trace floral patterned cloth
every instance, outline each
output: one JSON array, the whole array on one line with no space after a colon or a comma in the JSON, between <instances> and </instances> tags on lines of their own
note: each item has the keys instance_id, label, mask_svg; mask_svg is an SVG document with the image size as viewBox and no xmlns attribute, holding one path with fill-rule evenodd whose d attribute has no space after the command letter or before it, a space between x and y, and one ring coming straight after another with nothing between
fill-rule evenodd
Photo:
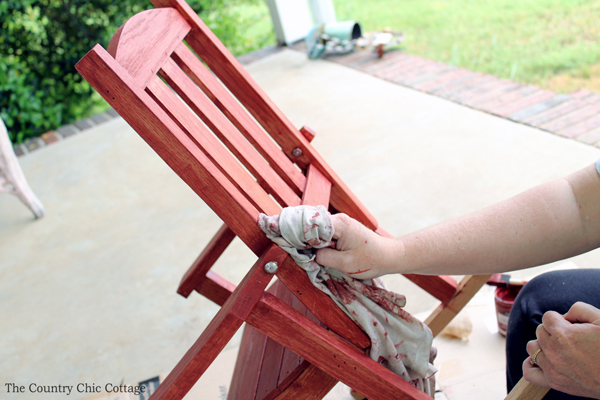
<instances>
[{"instance_id":1,"label":"floral patterned cloth","mask_svg":"<svg viewBox=\"0 0 600 400\"><path fill-rule=\"evenodd\" d=\"M367 280L359 280L337 270L325 267L316 263L315 249L335 246L332 240L334 229L329 212L322 206L299 206L284 208L279 216L259 215L259 225L269 238L292 256L298 265L306 271L310 279L317 288L330 296L346 314L360 326L371 339L370 357L433 397L434 390L433 375L436 371L432 364L436 351L432 346L432 333L428 327L402 309L407 302L404 296L386 290L379 279Z\"/></svg>"}]
</instances>

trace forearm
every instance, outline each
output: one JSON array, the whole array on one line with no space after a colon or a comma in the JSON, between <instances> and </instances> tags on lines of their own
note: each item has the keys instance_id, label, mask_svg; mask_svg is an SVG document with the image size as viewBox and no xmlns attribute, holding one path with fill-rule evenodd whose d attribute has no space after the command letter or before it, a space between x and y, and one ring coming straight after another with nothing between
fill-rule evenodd
<instances>
[{"instance_id":1,"label":"forearm","mask_svg":"<svg viewBox=\"0 0 600 400\"><path fill-rule=\"evenodd\" d=\"M570 257L600 246L600 179L593 166L591 166L568 177L537 187L508 200L474 213L421 230L398 239L402 244L403 254L398 263L392 266L391 272L431 274L475 274L501 272L531 267Z\"/></svg>"}]
</instances>

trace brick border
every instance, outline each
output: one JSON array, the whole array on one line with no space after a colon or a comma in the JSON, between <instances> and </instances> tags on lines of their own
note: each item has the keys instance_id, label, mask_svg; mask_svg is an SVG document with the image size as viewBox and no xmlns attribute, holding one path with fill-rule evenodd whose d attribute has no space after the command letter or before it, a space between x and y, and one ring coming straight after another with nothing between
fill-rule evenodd
<instances>
[{"instance_id":1,"label":"brick border","mask_svg":"<svg viewBox=\"0 0 600 400\"><path fill-rule=\"evenodd\" d=\"M396 84L446 99L465 106L567 138L600 148L600 94L580 89L568 94L560 94L531 85L521 84L481 73L459 68L397 51L390 51L380 59L371 51L357 51L340 55L327 55L324 59L364 72ZM304 43L298 43L291 47L296 51L305 52Z\"/></svg>"},{"instance_id":2,"label":"brick border","mask_svg":"<svg viewBox=\"0 0 600 400\"><path fill-rule=\"evenodd\" d=\"M29 139L21 144L13 145L13 149L16 155L19 157L67 138L76 134L82 133L86 130L111 120L119 116L117 112L111 108L105 112L98 114L86 119L82 120L60 127L53 131L46 132L39 137Z\"/></svg>"},{"instance_id":3,"label":"brick border","mask_svg":"<svg viewBox=\"0 0 600 400\"><path fill-rule=\"evenodd\" d=\"M111 108L107 111L73 123L62 126L52 131L47 132L38 137L29 139L20 144L13 145L13 149L17 157L23 156L39 149L61 141L67 138L84 132L89 129L102 124L120 116L114 109ZM277 46L269 46L262 49L251 52L237 57L238 61L243 65L247 65L281 51L283 47Z\"/></svg>"}]
</instances>

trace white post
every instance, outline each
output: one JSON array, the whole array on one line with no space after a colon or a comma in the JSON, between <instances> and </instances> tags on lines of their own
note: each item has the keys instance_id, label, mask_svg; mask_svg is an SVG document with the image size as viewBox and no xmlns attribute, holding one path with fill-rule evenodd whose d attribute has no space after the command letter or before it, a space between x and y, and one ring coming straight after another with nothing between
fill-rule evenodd
<instances>
[{"instance_id":1,"label":"white post","mask_svg":"<svg viewBox=\"0 0 600 400\"><path fill-rule=\"evenodd\" d=\"M318 25L322 24L327 23L337 22L335 11L332 0L309 0L310 5L312 13L314 23Z\"/></svg>"},{"instance_id":2,"label":"white post","mask_svg":"<svg viewBox=\"0 0 600 400\"><path fill-rule=\"evenodd\" d=\"M278 42L281 44L291 44L299 40L304 39L313 26L313 23L307 0L267 0L267 4L269 8Z\"/></svg>"}]
</instances>

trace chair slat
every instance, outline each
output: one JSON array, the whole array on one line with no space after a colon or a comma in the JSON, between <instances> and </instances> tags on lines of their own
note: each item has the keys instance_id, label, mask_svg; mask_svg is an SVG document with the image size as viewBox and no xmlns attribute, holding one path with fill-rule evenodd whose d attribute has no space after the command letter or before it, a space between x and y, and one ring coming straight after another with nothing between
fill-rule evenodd
<instances>
[{"instance_id":1,"label":"chair slat","mask_svg":"<svg viewBox=\"0 0 600 400\"><path fill-rule=\"evenodd\" d=\"M273 138L287 155L302 168L306 168L310 164L314 163L332 183L331 205L339 211L343 212L356 219L371 229L376 229L378 225L376 220L340 178L310 144L307 140L268 97L248 73L184 0L151 0L156 7L172 7L178 10L190 25L192 29L185 39L192 48L226 86ZM294 157L293 152L297 147L303 154Z\"/></svg>"},{"instance_id":2,"label":"chair slat","mask_svg":"<svg viewBox=\"0 0 600 400\"><path fill-rule=\"evenodd\" d=\"M186 73L206 94L214 103L232 122L238 129L256 148L269 163L297 194L301 193L305 184L305 177L294 164L281 150L223 85L199 60L183 42L172 54L173 59Z\"/></svg>"},{"instance_id":3,"label":"chair slat","mask_svg":"<svg viewBox=\"0 0 600 400\"><path fill-rule=\"evenodd\" d=\"M172 90L159 78L155 76L148 83L146 90L179 125L194 142L214 163L255 207L259 210L270 215L278 214L281 208L273 200L238 162L188 108L180 101Z\"/></svg>"},{"instance_id":4,"label":"chair slat","mask_svg":"<svg viewBox=\"0 0 600 400\"><path fill-rule=\"evenodd\" d=\"M145 87L148 80L157 73L159 68L172 52L181 42L191 28L178 11L172 8L160 8L141 12L121 26L113 36L107 50L121 66L125 68L141 87Z\"/></svg>"},{"instance_id":5,"label":"chair slat","mask_svg":"<svg viewBox=\"0 0 600 400\"><path fill-rule=\"evenodd\" d=\"M268 338L266 343L260 375L256 391L256 400L263 400L269 396L274 391L278 391L277 386L277 381L280 369L281 361L283 354L285 348L281 344L270 338Z\"/></svg>"},{"instance_id":6,"label":"chair slat","mask_svg":"<svg viewBox=\"0 0 600 400\"><path fill-rule=\"evenodd\" d=\"M255 254L261 254L270 242L257 225L259 211L239 191L165 112L133 79L100 45L96 45L75 67L78 71L154 150L206 203L234 232Z\"/></svg>"},{"instance_id":7,"label":"chair slat","mask_svg":"<svg viewBox=\"0 0 600 400\"><path fill-rule=\"evenodd\" d=\"M260 374L266 343L268 339L266 335L247 323L246 325L243 334L230 387L228 393L227 400L255 400L256 396L256 391Z\"/></svg>"},{"instance_id":8,"label":"chair slat","mask_svg":"<svg viewBox=\"0 0 600 400\"><path fill-rule=\"evenodd\" d=\"M277 386L279 390L283 390L289 386L291 382L295 380L294 376L299 376L306 366L301 357L289 349L285 348L281 364ZM304 315L308 314L314 317L312 313L310 313L304 304L286 288L289 294L290 292L292 300L287 302L295 309Z\"/></svg>"},{"instance_id":9,"label":"chair slat","mask_svg":"<svg viewBox=\"0 0 600 400\"><path fill-rule=\"evenodd\" d=\"M159 73L177 93L194 111L212 131L258 180L266 186L265 190L269 191L283 206L295 206L300 204L300 199L271 167L252 145L245 139L231 122L176 64L172 59L167 59L162 66Z\"/></svg>"},{"instance_id":10,"label":"chair slat","mask_svg":"<svg viewBox=\"0 0 600 400\"><path fill-rule=\"evenodd\" d=\"M322 205L327 209L329 203L332 185L330 181L320 172L318 168L312 164L308 166L307 175L307 183L302 200L302 205L311 205L313 206Z\"/></svg>"},{"instance_id":11,"label":"chair slat","mask_svg":"<svg viewBox=\"0 0 600 400\"><path fill-rule=\"evenodd\" d=\"M285 388L284 392L279 396L274 398L278 400L309 400L323 398L328 394L339 381L314 365L311 364L303 371L301 375Z\"/></svg>"}]
</instances>

